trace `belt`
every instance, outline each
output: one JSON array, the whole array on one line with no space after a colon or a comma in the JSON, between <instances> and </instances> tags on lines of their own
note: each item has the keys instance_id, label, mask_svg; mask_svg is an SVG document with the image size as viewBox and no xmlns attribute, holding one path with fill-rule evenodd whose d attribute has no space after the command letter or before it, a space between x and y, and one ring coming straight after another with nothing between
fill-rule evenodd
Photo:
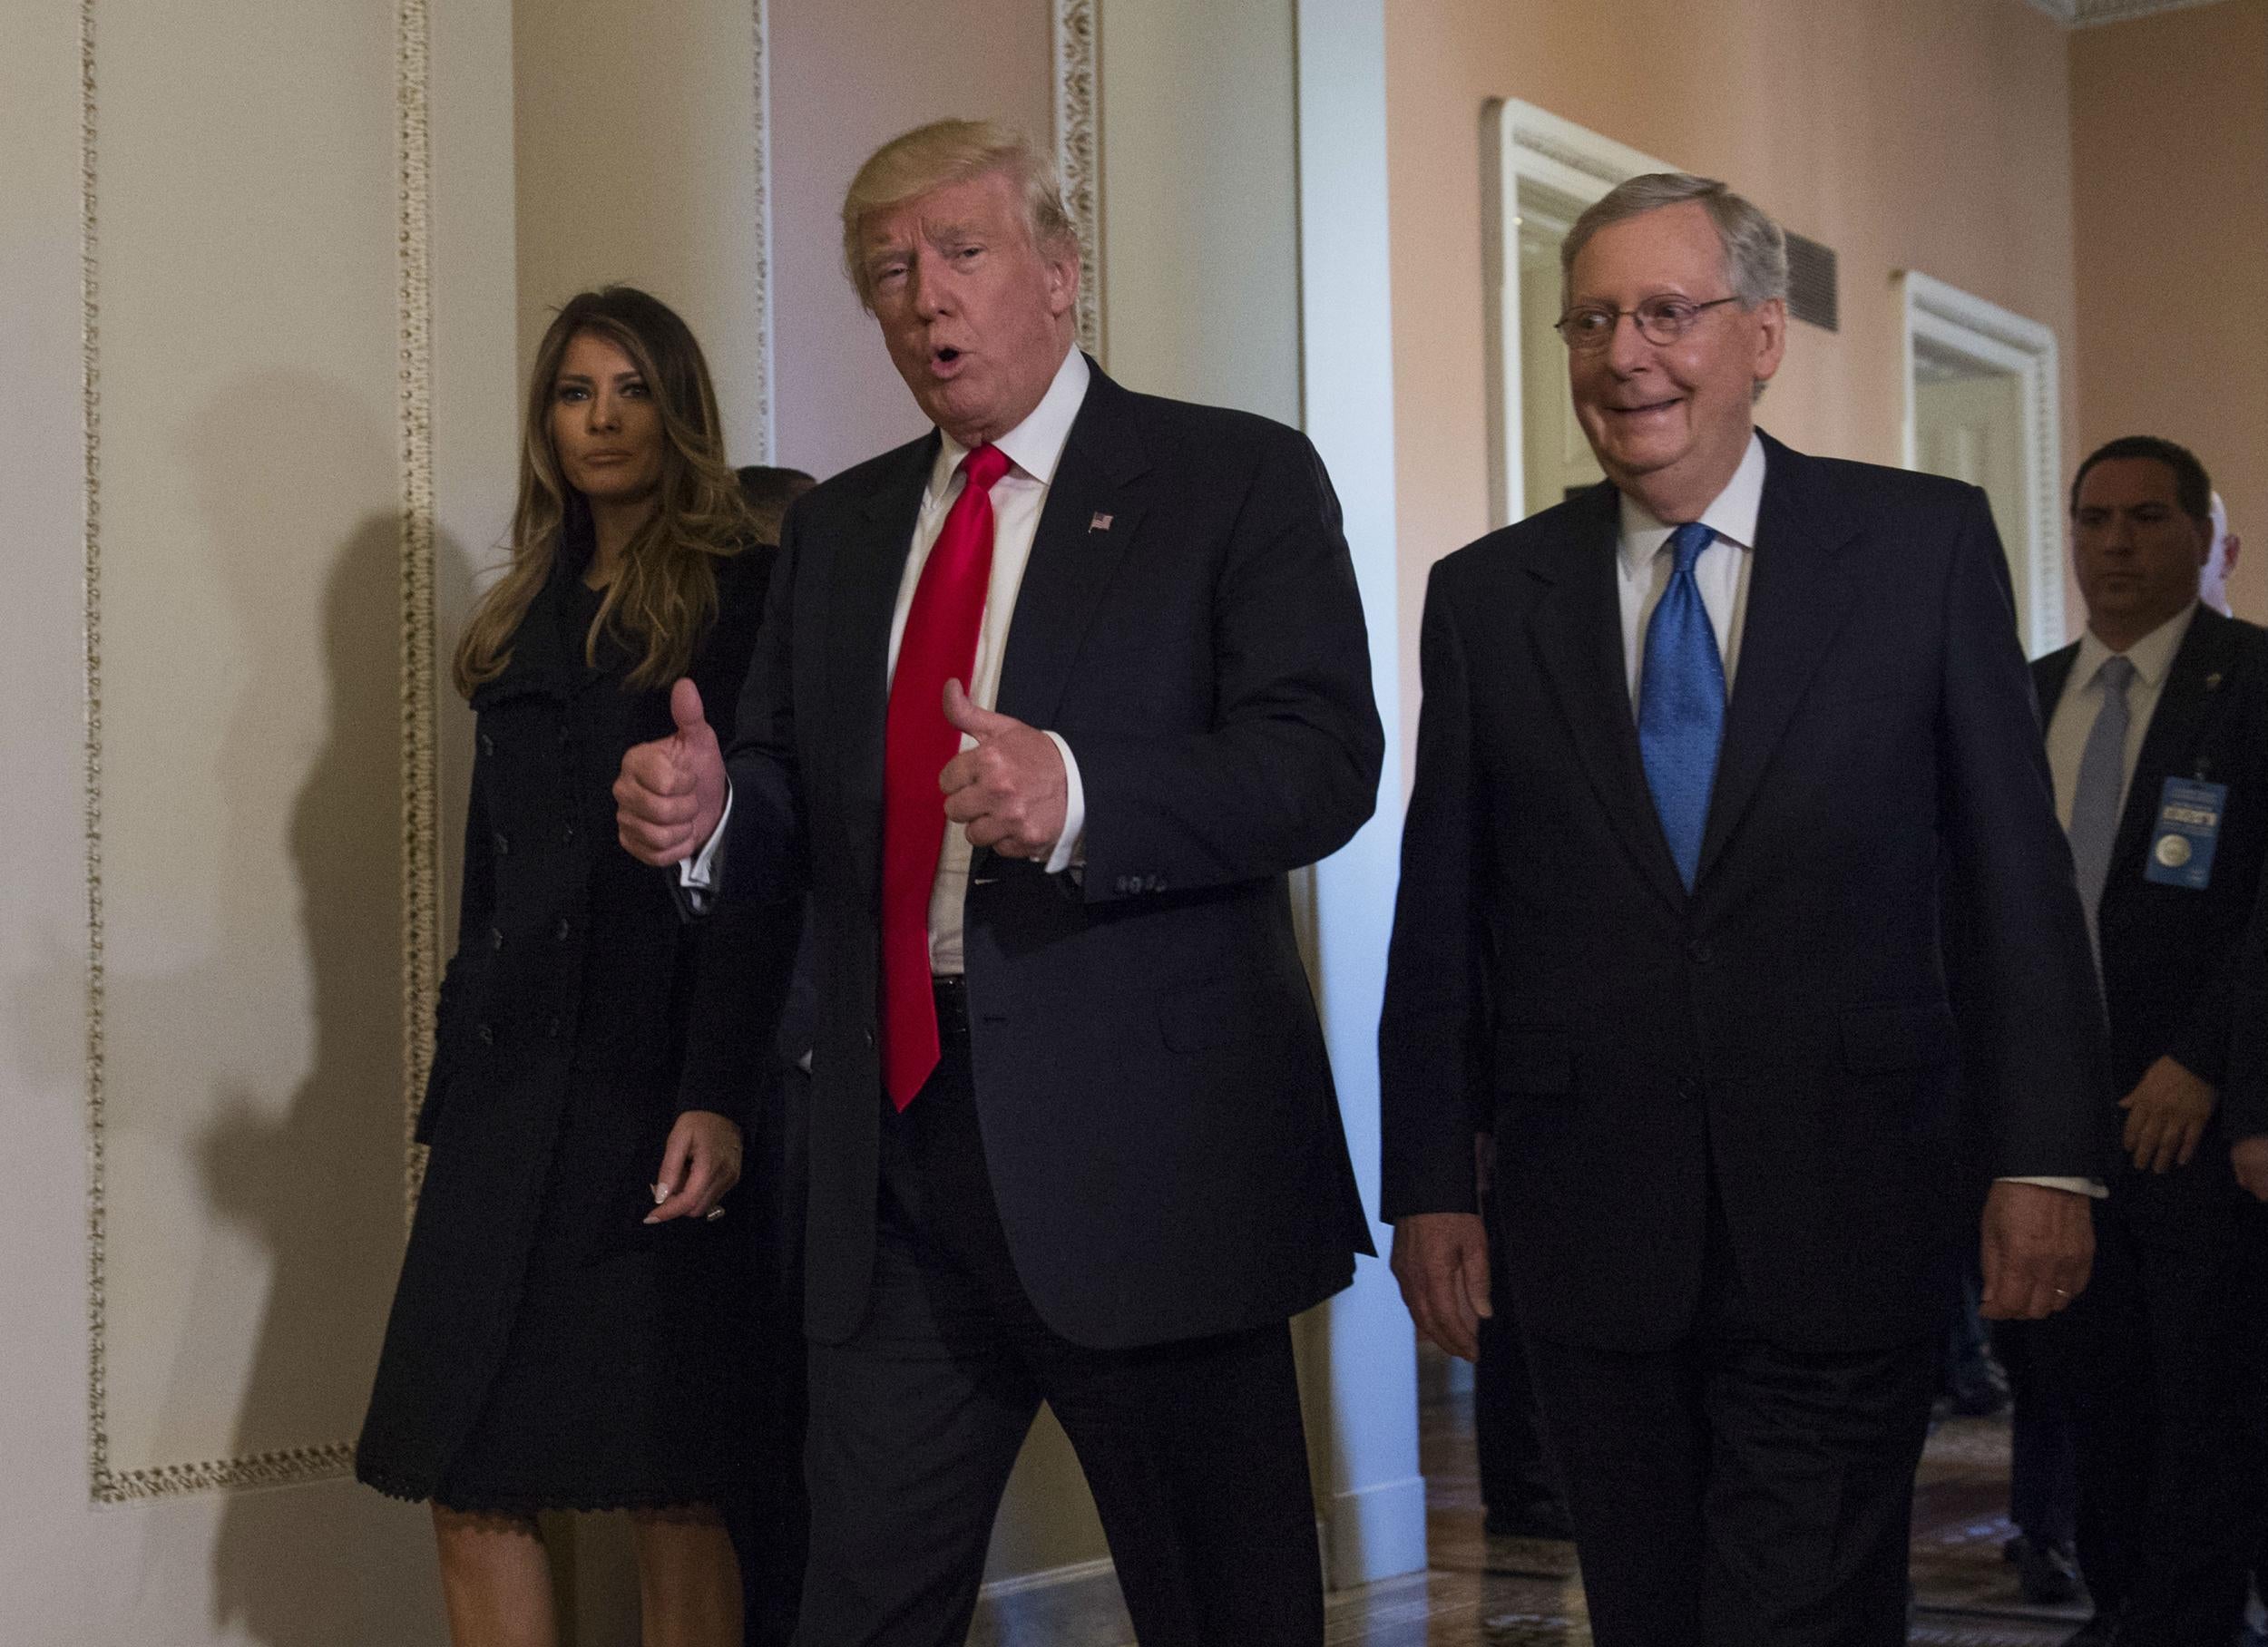
<instances>
[{"instance_id":1,"label":"belt","mask_svg":"<svg viewBox=\"0 0 2268 1647\"><path fill-rule=\"evenodd\" d=\"M954 1038L966 1038L969 1033L968 997L965 978L958 975L933 977L933 989L940 1040Z\"/></svg>"}]
</instances>

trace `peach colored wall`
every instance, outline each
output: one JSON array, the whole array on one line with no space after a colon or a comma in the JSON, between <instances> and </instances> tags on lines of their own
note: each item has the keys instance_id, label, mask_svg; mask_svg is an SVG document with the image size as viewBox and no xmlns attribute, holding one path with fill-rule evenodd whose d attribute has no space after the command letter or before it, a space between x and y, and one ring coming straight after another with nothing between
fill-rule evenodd
<instances>
[{"instance_id":1,"label":"peach colored wall","mask_svg":"<svg viewBox=\"0 0 2268 1647\"><path fill-rule=\"evenodd\" d=\"M897 0L770 0L772 266L777 462L826 476L925 432L928 426L888 362L876 331L841 273L839 210L843 193L860 162L884 141L916 124L950 115L1003 118L1046 145L1051 141L1052 52L1049 0L956 0L951 6Z\"/></svg>"},{"instance_id":2,"label":"peach colored wall","mask_svg":"<svg viewBox=\"0 0 2268 1647\"><path fill-rule=\"evenodd\" d=\"M2268 0L2224 0L2220 3L2077 32L2071 38L2070 66L2078 313L2079 450L2129 433L2159 434L2193 446L2212 473L2246 547L2231 586L2234 610L2257 621L2268 620L2268 333L2261 320L2268 312Z\"/></svg>"},{"instance_id":3,"label":"peach colored wall","mask_svg":"<svg viewBox=\"0 0 2268 1647\"><path fill-rule=\"evenodd\" d=\"M1487 370L1483 346L1481 120L1487 99L1517 97L1677 165L1725 179L1785 223L1841 254L1842 330L1833 335L1797 325L1787 362L1761 411L1766 426L1802 449L1887 463L1899 461L1903 394L1893 271L1915 268L2056 329L2068 359L2075 317L2067 36L2049 18L2016 0L1908 0L1895 7L1855 0L1624 0L1608 25L1590 0L1398 0L1388 14L1387 58L1393 263L1398 525L1403 570L1400 616L1405 731L1413 729L1418 703L1415 638L1430 562L1488 529Z\"/></svg>"}]
</instances>

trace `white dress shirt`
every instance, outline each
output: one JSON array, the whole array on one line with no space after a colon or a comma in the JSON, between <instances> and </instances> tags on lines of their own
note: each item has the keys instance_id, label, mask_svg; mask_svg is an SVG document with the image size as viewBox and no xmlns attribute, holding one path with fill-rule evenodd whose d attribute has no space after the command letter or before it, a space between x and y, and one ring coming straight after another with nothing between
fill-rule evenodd
<instances>
[{"instance_id":1,"label":"white dress shirt","mask_svg":"<svg viewBox=\"0 0 2268 1647\"><path fill-rule=\"evenodd\" d=\"M2085 634L2060 697L2051 712L2047 732L2047 746L2058 817L2067 831L2070 828L2079 768L2087 743L2101 711L2103 691L2098 671L2115 652L2089 629ZM2136 671L2126 693L2130 719L2122 756L2120 805L2122 813L2141 748L2170 668L2197 608L2194 601L2175 617L2135 642L2123 653Z\"/></svg>"},{"instance_id":2,"label":"white dress shirt","mask_svg":"<svg viewBox=\"0 0 2268 1647\"><path fill-rule=\"evenodd\" d=\"M1718 647L1729 702L1744 622L1750 570L1766 467L1762 440L1753 434L1745 453L1727 486L1698 518L1717 535L1695 560L1694 575ZM1627 492L1621 495L1618 579L1625 664L1634 714L1639 704L1646 628L1674 572L1674 558L1665 551L1677 523L1664 523Z\"/></svg>"},{"instance_id":3,"label":"white dress shirt","mask_svg":"<svg viewBox=\"0 0 2268 1647\"><path fill-rule=\"evenodd\" d=\"M986 597L967 694L980 708L994 707L1014 608L1052 477L1090 384L1090 371L1080 351L1070 347L1038 405L1026 419L994 443L1011 464L991 491L995 531ZM941 443L917 517L894 611L887 656L892 677L919 578L952 507L966 486L959 467L970 450L940 430ZM961 824L945 824L929 911L932 975L956 976L963 971L963 909L973 852ZM1066 741L1048 731L1063 764L1067 792L1064 827L1045 865L1048 873L1062 873L1073 865L1084 833L1084 797L1079 766ZM681 868L681 884L698 892L709 890L722 871L721 852L732 801L728 792L717 831L696 857ZM963 735L962 749L974 748L975 740Z\"/></svg>"},{"instance_id":4,"label":"white dress shirt","mask_svg":"<svg viewBox=\"0 0 2268 1647\"><path fill-rule=\"evenodd\" d=\"M1729 705L1744 627L1755 539L1767 463L1761 439L1753 434L1747 450L1728 484L1697 518L1716 534L1695 560L1694 576L1719 648ZM1618 579L1625 663L1634 715L1639 707L1646 628L1674 572L1674 558L1666 551L1677 524L1662 522L1626 492L1620 499ZM2103 1185L2087 1179L2022 1175L2006 1180L2098 1196L2105 1193ZM2068 825L2068 796L2059 775L2057 785Z\"/></svg>"}]
</instances>

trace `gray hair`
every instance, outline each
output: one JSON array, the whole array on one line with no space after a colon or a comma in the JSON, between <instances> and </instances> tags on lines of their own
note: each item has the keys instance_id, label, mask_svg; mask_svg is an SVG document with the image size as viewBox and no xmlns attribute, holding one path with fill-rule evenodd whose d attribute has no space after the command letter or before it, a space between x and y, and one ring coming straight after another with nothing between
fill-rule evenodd
<instances>
[{"instance_id":1,"label":"gray hair","mask_svg":"<svg viewBox=\"0 0 2268 1647\"><path fill-rule=\"evenodd\" d=\"M1742 307L1751 309L1770 299L1787 297L1789 280L1784 235L1779 226L1752 203L1718 180L1681 172L1639 174L1622 182L1580 214L1560 245L1563 307L1573 265L1583 246L1602 228L1666 207L1696 201L1706 209L1724 249L1726 278Z\"/></svg>"}]
</instances>

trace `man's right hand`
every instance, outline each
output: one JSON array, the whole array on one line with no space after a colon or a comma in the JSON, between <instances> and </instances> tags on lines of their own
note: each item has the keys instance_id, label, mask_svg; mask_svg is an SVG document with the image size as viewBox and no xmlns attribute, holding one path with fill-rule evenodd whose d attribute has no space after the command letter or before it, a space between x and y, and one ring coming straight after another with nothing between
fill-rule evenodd
<instances>
[{"instance_id":1,"label":"man's right hand","mask_svg":"<svg viewBox=\"0 0 2268 1647\"><path fill-rule=\"evenodd\" d=\"M1478 1360L1478 1321L1493 1315L1484 1220L1474 1213L1412 1213L1395 1223L1391 1264L1419 1333L1449 1353L1469 1360Z\"/></svg>"},{"instance_id":2,"label":"man's right hand","mask_svg":"<svg viewBox=\"0 0 2268 1647\"><path fill-rule=\"evenodd\" d=\"M668 737L632 746L625 753L612 793L618 805L618 840L632 856L650 865L669 866L693 857L716 832L722 814L726 792L726 773L717 736L705 719L699 692L690 678L680 678L672 687L670 705L676 730Z\"/></svg>"},{"instance_id":3,"label":"man's right hand","mask_svg":"<svg viewBox=\"0 0 2268 1647\"><path fill-rule=\"evenodd\" d=\"M2241 1185L2261 1202L2268 1203L2268 1134L2238 1139L2231 1147L2232 1166Z\"/></svg>"}]
</instances>

